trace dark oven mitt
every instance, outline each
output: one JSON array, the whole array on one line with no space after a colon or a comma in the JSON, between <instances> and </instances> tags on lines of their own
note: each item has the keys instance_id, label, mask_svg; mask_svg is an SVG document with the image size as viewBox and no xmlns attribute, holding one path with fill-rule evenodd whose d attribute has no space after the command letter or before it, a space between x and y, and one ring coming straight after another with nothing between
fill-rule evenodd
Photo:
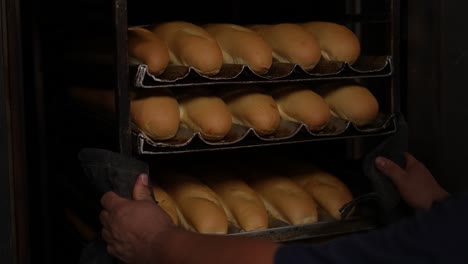
<instances>
[{"instance_id":1,"label":"dark oven mitt","mask_svg":"<svg viewBox=\"0 0 468 264\"><path fill-rule=\"evenodd\" d=\"M374 191L373 194L380 210L380 221L384 224L392 222L401 217L409 209L401 201L401 196L391 180L380 172L375 165L375 158L378 156L382 156L390 159L403 168L406 166L406 160L403 152L408 152L408 128L406 122L400 113L395 116L397 124L397 131L385 139L372 151L367 154L363 160L363 169L364 173L369 179Z\"/></svg>"},{"instance_id":2,"label":"dark oven mitt","mask_svg":"<svg viewBox=\"0 0 468 264\"><path fill-rule=\"evenodd\" d=\"M125 198L132 199L132 195L133 187L139 174L144 173L149 174L149 168L147 163L125 155L107 150L102 149L86 148L79 152L78 157L86 175L90 179L91 183L101 195L108 191L113 191Z\"/></svg>"},{"instance_id":3,"label":"dark oven mitt","mask_svg":"<svg viewBox=\"0 0 468 264\"><path fill-rule=\"evenodd\" d=\"M128 156L118 153L102 149L86 148L79 152L78 157L86 175L89 179L93 187L94 186L101 196L108 191L113 191L125 198L132 199L132 195L133 187L139 174L144 173L149 174L149 166L144 162ZM107 253L105 241L99 240L91 243L85 247L80 256L80 264L96 264L119 263ZM154 195L149 184L150 194Z\"/></svg>"}]
</instances>

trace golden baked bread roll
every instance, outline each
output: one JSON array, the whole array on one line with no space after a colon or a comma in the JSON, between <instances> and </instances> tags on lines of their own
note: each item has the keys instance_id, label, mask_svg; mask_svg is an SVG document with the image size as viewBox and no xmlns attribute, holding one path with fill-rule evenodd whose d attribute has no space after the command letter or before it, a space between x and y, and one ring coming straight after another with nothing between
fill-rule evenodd
<instances>
[{"instance_id":1,"label":"golden baked bread roll","mask_svg":"<svg viewBox=\"0 0 468 264\"><path fill-rule=\"evenodd\" d=\"M228 226L228 221L224 210L215 193L207 185L191 175L179 172L166 172L162 181L161 179L161 185L167 192L174 199L181 214L180 220L181 226L188 230L201 233L210 234L227 234Z\"/></svg>"},{"instance_id":2,"label":"golden baked bread roll","mask_svg":"<svg viewBox=\"0 0 468 264\"><path fill-rule=\"evenodd\" d=\"M317 131L325 127L329 121L331 116L330 109L326 101L321 96L304 85L290 84L272 88L270 92L275 100L282 119L305 124L310 131Z\"/></svg>"},{"instance_id":3,"label":"golden baked bread roll","mask_svg":"<svg viewBox=\"0 0 468 264\"><path fill-rule=\"evenodd\" d=\"M368 88L358 85L350 84L352 85L327 85L318 89L317 91L325 100L328 104L333 115L353 123L359 126L370 124L377 118L379 111L379 104L374 95L370 92Z\"/></svg>"},{"instance_id":4,"label":"golden baked bread roll","mask_svg":"<svg viewBox=\"0 0 468 264\"><path fill-rule=\"evenodd\" d=\"M201 179L217 194L220 199L221 203L225 210L227 216L230 223L239 228L246 231L260 230L268 228L269 219L265 206L256 192L244 181L239 177L235 175L228 169L208 169L205 171L200 173Z\"/></svg>"},{"instance_id":5,"label":"golden baked bread roll","mask_svg":"<svg viewBox=\"0 0 468 264\"><path fill-rule=\"evenodd\" d=\"M314 35L318 41L320 45L323 58L330 61L346 62L352 64L356 61L360 54L361 50L360 42L355 33L348 28L346 26L331 22L317 21L310 21L312 22L301 23L306 30Z\"/></svg>"},{"instance_id":6,"label":"golden baked bread roll","mask_svg":"<svg viewBox=\"0 0 468 264\"><path fill-rule=\"evenodd\" d=\"M297 166L291 166L288 173L292 180L294 181L306 190L317 201L318 205L322 208L329 214L336 219L341 219L341 215L339 211L342 207L353 199L352 193L346 185L337 177L319 168L312 165L299 165Z\"/></svg>"},{"instance_id":7,"label":"golden baked bread roll","mask_svg":"<svg viewBox=\"0 0 468 264\"><path fill-rule=\"evenodd\" d=\"M207 89L198 88L198 89L190 87L189 91L178 94L178 99L180 110L180 119L182 124L201 134L203 138L211 140L222 140L228 133L232 126L232 117L229 109L225 102L219 97L214 95Z\"/></svg>"},{"instance_id":8,"label":"golden baked bread roll","mask_svg":"<svg viewBox=\"0 0 468 264\"><path fill-rule=\"evenodd\" d=\"M179 225L180 224L179 219L179 215L177 206L173 198L158 184L153 183L152 188L153 193L155 198L158 203L158 204L170 217L175 225Z\"/></svg>"},{"instance_id":9,"label":"golden baked bread roll","mask_svg":"<svg viewBox=\"0 0 468 264\"><path fill-rule=\"evenodd\" d=\"M140 61L148 66L148 71L154 75L159 75L163 73L169 63L169 52L167 46L163 40L155 35L147 29L140 27L132 27L128 29L128 48L129 56L134 58Z\"/></svg>"},{"instance_id":10,"label":"golden baked bread roll","mask_svg":"<svg viewBox=\"0 0 468 264\"><path fill-rule=\"evenodd\" d=\"M272 57L272 48L258 33L248 28L239 25L224 23L214 23L202 25L217 41L222 50L224 63L231 64L240 64L247 65L253 72L260 74L265 74L271 66L273 58Z\"/></svg>"},{"instance_id":11,"label":"golden baked bread roll","mask_svg":"<svg viewBox=\"0 0 468 264\"><path fill-rule=\"evenodd\" d=\"M155 91L141 92L136 94L136 96L131 99L130 112L131 120L146 134L153 139L158 140L165 140L173 138L177 133L179 126L179 107L176 97L167 89L155 89Z\"/></svg>"},{"instance_id":12,"label":"golden baked bread roll","mask_svg":"<svg viewBox=\"0 0 468 264\"><path fill-rule=\"evenodd\" d=\"M130 117L132 122L143 132L151 138L155 140L166 140L174 137L179 127L179 107L175 96L167 89L154 89L154 90L136 93L132 92L130 100ZM114 90L97 89L77 87L74 87L69 90L71 97L87 106L99 111L103 111L109 113L115 113Z\"/></svg>"},{"instance_id":13,"label":"golden baked bread roll","mask_svg":"<svg viewBox=\"0 0 468 264\"><path fill-rule=\"evenodd\" d=\"M170 61L172 64L183 65L193 68L202 74L209 76L217 74L220 70L223 64L223 54L216 40L205 30L201 27L192 23L181 21L171 21L152 25L149 29L157 36L164 40L169 49Z\"/></svg>"},{"instance_id":14,"label":"golden baked bread roll","mask_svg":"<svg viewBox=\"0 0 468 264\"><path fill-rule=\"evenodd\" d=\"M305 190L292 180L286 176L281 175L276 172L275 171L261 168L248 168L253 170L251 170L249 175L246 179L247 183L257 192L263 201L268 212L275 218L292 225L313 223L318 221L317 204L309 194Z\"/></svg>"},{"instance_id":15,"label":"golden baked bread roll","mask_svg":"<svg viewBox=\"0 0 468 264\"><path fill-rule=\"evenodd\" d=\"M306 71L311 70L317 65L321 57L321 50L318 41L315 36L307 31L300 25L292 23L280 23L278 24L268 24L252 25L248 27L261 35L272 48L273 53L272 54L274 60L279 62L296 64Z\"/></svg>"},{"instance_id":16,"label":"golden baked bread roll","mask_svg":"<svg viewBox=\"0 0 468 264\"><path fill-rule=\"evenodd\" d=\"M225 101L229 108L232 116L232 123L245 126L254 129L257 134L262 135L268 135L277 131L279 127L281 120L280 114L277 106L272 96L261 89L253 86L252 86L235 89L227 89L219 92L219 96Z\"/></svg>"}]
</instances>

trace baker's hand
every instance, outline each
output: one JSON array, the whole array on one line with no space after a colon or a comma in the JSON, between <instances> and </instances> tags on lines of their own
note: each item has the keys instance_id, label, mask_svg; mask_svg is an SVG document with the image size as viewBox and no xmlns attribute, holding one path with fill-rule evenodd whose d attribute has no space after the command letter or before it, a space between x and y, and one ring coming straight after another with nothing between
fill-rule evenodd
<instances>
[{"instance_id":1,"label":"baker's hand","mask_svg":"<svg viewBox=\"0 0 468 264\"><path fill-rule=\"evenodd\" d=\"M405 153L406 163L406 167L402 168L391 160L383 157L377 157L375 161L377 168L385 175L391 179L396 186L404 200L412 207L416 209L431 209L433 202L444 199L449 196L448 192L440 186L431 173L425 166L412 155L408 153Z\"/></svg>"},{"instance_id":2,"label":"baker's hand","mask_svg":"<svg viewBox=\"0 0 468 264\"><path fill-rule=\"evenodd\" d=\"M148 263L155 262L153 254L158 248L158 241L164 241L165 232L174 228L173 222L170 218L154 201L148 188L148 176L143 174L138 177L133 190L133 200L129 200L121 197L113 192L108 192L101 197L101 202L103 209L100 214L100 220L103 227L102 232L102 236L107 244L107 251L112 255L127 263Z\"/></svg>"}]
</instances>

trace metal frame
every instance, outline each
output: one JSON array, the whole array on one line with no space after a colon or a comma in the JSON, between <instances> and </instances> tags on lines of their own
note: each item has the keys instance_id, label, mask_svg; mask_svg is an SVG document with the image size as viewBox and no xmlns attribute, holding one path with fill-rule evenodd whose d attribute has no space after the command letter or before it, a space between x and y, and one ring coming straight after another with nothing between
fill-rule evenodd
<instances>
[{"instance_id":1,"label":"metal frame","mask_svg":"<svg viewBox=\"0 0 468 264\"><path fill-rule=\"evenodd\" d=\"M26 168L23 110L23 80L21 44L21 30L19 1L11 0L0 0L0 186L1 190L0 221L0 257L3 263L29 263L29 234L28 225Z\"/></svg>"},{"instance_id":2,"label":"metal frame","mask_svg":"<svg viewBox=\"0 0 468 264\"><path fill-rule=\"evenodd\" d=\"M115 64L116 66L115 71L116 75L115 84L115 93L116 91L115 101L116 107L118 127L119 150L123 154L131 155L132 151L130 119L129 78L128 57L127 36L127 30L128 26L127 19L127 4L126 0L115 0L113 1L115 40Z\"/></svg>"},{"instance_id":3,"label":"metal frame","mask_svg":"<svg viewBox=\"0 0 468 264\"><path fill-rule=\"evenodd\" d=\"M395 112L401 112L401 105L402 93L400 88L401 86L401 72L400 74L401 66L400 48L401 44L401 25L400 21L401 17L401 11L400 0L390 0L390 10L392 19L390 33L391 31L391 51L393 63L393 71L391 83L392 94L391 97L392 103L391 101L392 111Z\"/></svg>"}]
</instances>

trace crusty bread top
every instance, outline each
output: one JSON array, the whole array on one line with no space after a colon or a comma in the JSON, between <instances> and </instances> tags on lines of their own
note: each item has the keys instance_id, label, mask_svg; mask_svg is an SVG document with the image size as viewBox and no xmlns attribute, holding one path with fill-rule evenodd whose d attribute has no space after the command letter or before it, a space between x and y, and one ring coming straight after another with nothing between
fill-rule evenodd
<instances>
[{"instance_id":1,"label":"crusty bread top","mask_svg":"<svg viewBox=\"0 0 468 264\"><path fill-rule=\"evenodd\" d=\"M253 71L259 74L263 74L267 73L273 61L272 48L259 34L252 30L239 25L224 23L214 23L202 25L217 41L223 52L224 63L237 64L243 64L248 66Z\"/></svg>"},{"instance_id":2,"label":"crusty bread top","mask_svg":"<svg viewBox=\"0 0 468 264\"><path fill-rule=\"evenodd\" d=\"M169 63L169 51L167 46L164 40L154 34L149 30L145 28L141 27L132 27L128 29L128 48L129 56L135 58L148 66L148 71L154 75L158 75L162 74L165 70Z\"/></svg>"},{"instance_id":3,"label":"crusty bread top","mask_svg":"<svg viewBox=\"0 0 468 264\"><path fill-rule=\"evenodd\" d=\"M253 168L251 176L247 178L248 184L257 192L264 202L268 212L274 217L287 223L292 224L303 224L316 222L318 220L317 205L310 195L301 187L289 178L285 176L280 175L276 172L261 168Z\"/></svg>"},{"instance_id":4,"label":"crusty bread top","mask_svg":"<svg viewBox=\"0 0 468 264\"><path fill-rule=\"evenodd\" d=\"M325 100L329 104L332 114L345 120L348 120L357 125L361 126L369 124L377 118L379 111L379 104L375 96L371 93L369 89L363 86L351 84L351 85L335 85L326 86L317 90L318 92Z\"/></svg>"},{"instance_id":5,"label":"crusty bread top","mask_svg":"<svg viewBox=\"0 0 468 264\"><path fill-rule=\"evenodd\" d=\"M230 221L239 228L246 231L259 230L268 228L268 215L265 207L262 201L256 192L244 181L240 177L236 177L227 167L225 170L219 169L212 169L208 168L205 172L200 173L202 179L218 196L225 209Z\"/></svg>"},{"instance_id":6,"label":"crusty bread top","mask_svg":"<svg viewBox=\"0 0 468 264\"><path fill-rule=\"evenodd\" d=\"M163 39L168 46L171 63L192 67L202 74L210 76L218 73L223 65L223 57L222 52L216 40L205 30L201 27L195 24L183 21L173 21L152 25L149 29L157 36Z\"/></svg>"},{"instance_id":7,"label":"crusty bread top","mask_svg":"<svg viewBox=\"0 0 468 264\"><path fill-rule=\"evenodd\" d=\"M311 21L312 22L301 23L307 31L312 33L318 39L322 52L322 57L327 60L334 61L347 62L352 65L357 59L361 52L360 42L355 33L345 26L336 23L321 21Z\"/></svg>"},{"instance_id":8,"label":"crusty bread top","mask_svg":"<svg viewBox=\"0 0 468 264\"><path fill-rule=\"evenodd\" d=\"M183 217L181 221L185 228L202 233L219 234L227 234L228 222L227 217L217 196L209 187L198 179L187 174L175 172L170 173L166 171L165 179L161 181L162 186L174 199Z\"/></svg>"},{"instance_id":9,"label":"crusty bread top","mask_svg":"<svg viewBox=\"0 0 468 264\"><path fill-rule=\"evenodd\" d=\"M275 100L282 118L286 120L305 124L310 131L317 131L325 127L329 122L331 115L330 109L326 101L318 94L306 86L304 85L285 85L272 88L270 92Z\"/></svg>"},{"instance_id":10,"label":"crusty bread top","mask_svg":"<svg viewBox=\"0 0 468 264\"><path fill-rule=\"evenodd\" d=\"M291 63L296 64L308 71L313 69L318 63L321 57L321 50L318 41L315 36L306 30L298 24L292 23L280 23L278 24L262 24L247 26L261 35L268 43L272 47L273 57L277 62Z\"/></svg>"}]
</instances>

